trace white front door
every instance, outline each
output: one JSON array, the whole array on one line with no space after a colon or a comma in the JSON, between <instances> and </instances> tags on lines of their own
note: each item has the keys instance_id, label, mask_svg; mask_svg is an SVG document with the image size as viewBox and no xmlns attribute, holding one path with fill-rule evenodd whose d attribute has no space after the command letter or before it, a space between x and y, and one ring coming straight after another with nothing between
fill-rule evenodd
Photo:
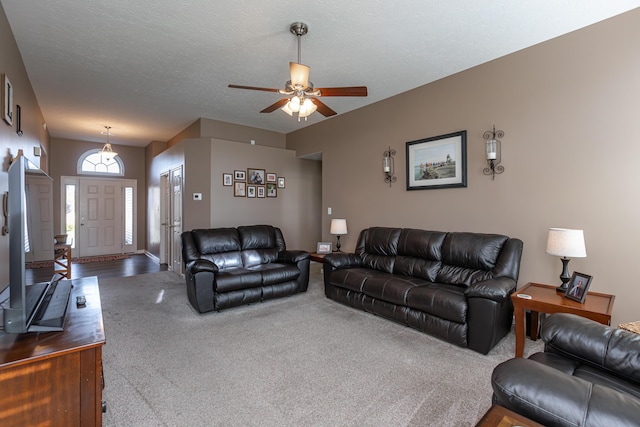
<instances>
[{"instance_id":1,"label":"white front door","mask_svg":"<svg viewBox=\"0 0 640 427\"><path fill-rule=\"evenodd\" d=\"M120 180L80 179L79 210L80 223L77 249L80 257L114 254L119 254L123 252L123 226L122 203L122 185Z\"/></svg>"}]
</instances>

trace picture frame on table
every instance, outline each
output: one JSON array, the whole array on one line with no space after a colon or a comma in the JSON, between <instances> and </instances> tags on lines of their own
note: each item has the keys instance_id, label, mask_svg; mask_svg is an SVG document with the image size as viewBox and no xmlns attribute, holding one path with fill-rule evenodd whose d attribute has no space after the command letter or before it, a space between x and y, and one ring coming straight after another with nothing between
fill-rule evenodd
<instances>
[{"instance_id":1,"label":"picture frame on table","mask_svg":"<svg viewBox=\"0 0 640 427\"><path fill-rule=\"evenodd\" d=\"M406 142L406 173L407 191L416 190L436 189L462 187L467 187L467 169L466 130L457 132Z\"/></svg>"},{"instance_id":2,"label":"picture frame on table","mask_svg":"<svg viewBox=\"0 0 640 427\"><path fill-rule=\"evenodd\" d=\"M242 170L235 170L234 173L234 181L246 181L246 171Z\"/></svg>"},{"instance_id":3,"label":"picture frame on table","mask_svg":"<svg viewBox=\"0 0 640 427\"><path fill-rule=\"evenodd\" d=\"M238 181L234 183L234 197L245 197L246 195L246 182L244 182Z\"/></svg>"},{"instance_id":4,"label":"picture frame on table","mask_svg":"<svg viewBox=\"0 0 640 427\"><path fill-rule=\"evenodd\" d=\"M266 180L265 174L266 174L264 169L247 169L247 182L251 184L257 185L261 185L265 184L265 178Z\"/></svg>"},{"instance_id":5,"label":"picture frame on table","mask_svg":"<svg viewBox=\"0 0 640 427\"><path fill-rule=\"evenodd\" d=\"M257 190L255 185L247 185L247 197L250 198L256 198L257 194Z\"/></svg>"},{"instance_id":6,"label":"picture frame on table","mask_svg":"<svg viewBox=\"0 0 640 427\"><path fill-rule=\"evenodd\" d=\"M230 173L223 173L223 186L232 186L233 184L233 175Z\"/></svg>"},{"instance_id":7,"label":"picture frame on table","mask_svg":"<svg viewBox=\"0 0 640 427\"><path fill-rule=\"evenodd\" d=\"M275 183L277 178L277 174L273 173L267 173L266 176L266 182L271 182Z\"/></svg>"},{"instance_id":8,"label":"picture frame on table","mask_svg":"<svg viewBox=\"0 0 640 427\"><path fill-rule=\"evenodd\" d=\"M285 177L278 177L277 182L277 187L283 189L281 188L285 188Z\"/></svg>"},{"instance_id":9,"label":"picture frame on table","mask_svg":"<svg viewBox=\"0 0 640 427\"><path fill-rule=\"evenodd\" d=\"M332 252L332 242L317 242L317 248L316 253L319 254L328 254Z\"/></svg>"},{"instance_id":10,"label":"picture frame on table","mask_svg":"<svg viewBox=\"0 0 640 427\"><path fill-rule=\"evenodd\" d=\"M587 295L589 287L591 283L593 278L592 276L577 272L574 271L565 292L565 296L569 299L577 301L583 304Z\"/></svg>"},{"instance_id":11,"label":"picture frame on table","mask_svg":"<svg viewBox=\"0 0 640 427\"><path fill-rule=\"evenodd\" d=\"M264 198L265 196L265 186L257 186L257 197L260 198Z\"/></svg>"}]
</instances>

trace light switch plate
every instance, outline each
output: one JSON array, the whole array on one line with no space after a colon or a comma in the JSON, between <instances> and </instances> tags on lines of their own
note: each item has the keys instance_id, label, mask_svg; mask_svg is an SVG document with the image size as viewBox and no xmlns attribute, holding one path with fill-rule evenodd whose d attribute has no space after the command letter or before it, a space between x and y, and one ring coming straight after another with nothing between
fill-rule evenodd
<instances>
[{"instance_id":1,"label":"light switch plate","mask_svg":"<svg viewBox=\"0 0 640 427\"><path fill-rule=\"evenodd\" d=\"M193 200L197 200L198 201L202 200L202 193L193 193Z\"/></svg>"}]
</instances>

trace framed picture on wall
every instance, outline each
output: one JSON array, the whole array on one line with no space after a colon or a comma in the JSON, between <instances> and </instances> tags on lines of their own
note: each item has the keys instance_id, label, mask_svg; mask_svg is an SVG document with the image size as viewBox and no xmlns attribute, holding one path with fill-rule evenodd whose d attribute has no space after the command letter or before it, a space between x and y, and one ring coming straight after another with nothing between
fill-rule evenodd
<instances>
[{"instance_id":1,"label":"framed picture on wall","mask_svg":"<svg viewBox=\"0 0 640 427\"><path fill-rule=\"evenodd\" d=\"M223 186L232 186L233 184L233 175L230 173L223 173Z\"/></svg>"},{"instance_id":2,"label":"framed picture on wall","mask_svg":"<svg viewBox=\"0 0 640 427\"><path fill-rule=\"evenodd\" d=\"M9 125L13 125L13 117L14 113L13 108L13 87L7 75L3 73L2 76L2 97L3 101L2 108L2 117L5 122Z\"/></svg>"},{"instance_id":3,"label":"framed picture on wall","mask_svg":"<svg viewBox=\"0 0 640 427\"><path fill-rule=\"evenodd\" d=\"M251 184L260 185L265 184L265 170L263 169L249 169L247 170L247 174L248 182Z\"/></svg>"},{"instance_id":4,"label":"framed picture on wall","mask_svg":"<svg viewBox=\"0 0 640 427\"><path fill-rule=\"evenodd\" d=\"M274 173L267 173L266 176L266 182L276 182L276 177L278 176Z\"/></svg>"},{"instance_id":5,"label":"framed picture on wall","mask_svg":"<svg viewBox=\"0 0 640 427\"><path fill-rule=\"evenodd\" d=\"M285 178L283 177L278 177L277 182L277 187L280 188L285 188Z\"/></svg>"},{"instance_id":6,"label":"framed picture on wall","mask_svg":"<svg viewBox=\"0 0 640 427\"><path fill-rule=\"evenodd\" d=\"M257 186L257 197L260 198L264 198L265 196L265 187L263 186Z\"/></svg>"},{"instance_id":7,"label":"framed picture on wall","mask_svg":"<svg viewBox=\"0 0 640 427\"><path fill-rule=\"evenodd\" d=\"M250 198L256 198L257 193L256 186L254 185L248 185L247 188L247 197Z\"/></svg>"},{"instance_id":8,"label":"framed picture on wall","mask_svg":"<svg viewBox=\"0 0 640 427\"><path fill-rule=\"evenodd\" d=\"M267 190L267 197L277 197L277 191L276 184L274 183L267 183L266 192Z\"/></svg>"},{"instance_id":9,"label":"framed picture on wall","mask_svg":"<svg viewBox=\"0 0 640 427\"><path fill-rule=\"evenodd\" d=\"M466 148L466 130L453 133L427 138L406 143L406 174L407 190L418 190L463 187L467 187Z\"/></svg>"},{"instance_id":10,"label":"framed picture on wall","mask_svg":"<svg viewBox=\"0 0 640 427\"><path fill-rule=\"evenodd\" d=\"M246 195L246 183L244 182L235 182L234 185L234 196L237 197L245 197Z\"/></svg>"},{"instance_id":11,"label":"framed picture on wall","mask_svg":"<svg viewBox=\"0 0 640 427\"><path fill-rule=\"evenodd\" d=\"M242 170L235 170L234 173L234 180L237 181L245 181L246 179L246 172Z\"/></svg>"}]
</instances>

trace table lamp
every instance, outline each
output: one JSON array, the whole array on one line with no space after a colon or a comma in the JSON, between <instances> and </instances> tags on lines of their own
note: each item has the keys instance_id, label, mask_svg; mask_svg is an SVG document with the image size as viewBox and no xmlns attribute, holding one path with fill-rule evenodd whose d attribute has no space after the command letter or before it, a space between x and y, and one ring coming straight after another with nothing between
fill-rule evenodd
<instances>
[{"instance_id":1,"label":"table lamp","mask_svg":"<svg viewBox=\"0 0 640 427\"><path fill-rule=\"evenodd\" d=\"M586 251L583 230L568 229L560 228L549 228L548 237L546 249L546 253L556 256L560 256L563 265L563 269L560 277L562 284L556 288L556 292L566 292L567 286L571 276L569 275L568 264L571 258L577 258L586 257Z\"/></svg>"},{"instance_id":2,"label":"table lamp","mask_svg":"<svg viewBox=\"0 0 640 427\"><path fill-rule=\"evenodd\" d=\"M346 219L331 219L330 234L337 235L336 251L341 253L340 247L341 247L340 243L340 239L341 235L347 235L347 228Z\"/></svg>"}]
</instances>

